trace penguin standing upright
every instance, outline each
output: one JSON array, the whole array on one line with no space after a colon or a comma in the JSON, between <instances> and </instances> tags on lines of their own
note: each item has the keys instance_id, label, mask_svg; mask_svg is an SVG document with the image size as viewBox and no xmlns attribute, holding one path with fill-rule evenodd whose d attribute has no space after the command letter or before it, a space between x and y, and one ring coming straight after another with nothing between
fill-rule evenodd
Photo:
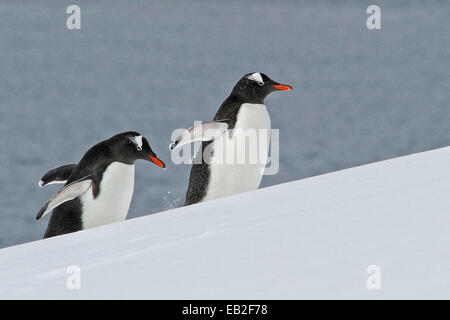
<instances>
[{"instance_id":1,"label":"penguin standing upright","mask_svg":"<svg viewBox=\"0 0 450 320\"><path fill-rule=\"evenodd\" d=\"M193 141L202 140L202 147L195 157L191 171L188 189L186 195L185 206L208 200L239 193L254 190L259 187L267 160L270 140L271 121L264 102L267 95L272 92L292 90L291 86L278 83L271 79L265 74L256 72L247 74L239 80L228 97L221 105L212 122L208 122L192 127L185 132L170 145L171 150ZM250 139L256 135L256 140Z\"/></svg>"},{"instance_id":2,"label":"penguin standing upright","mask_svg":"<svg viewBox=\"0 0 450 320\"><path fill-rule=\"evenodd\" d=\"M65 165L54 169L45 174L39 183L40 186L56 183L65 183L64 188L52 197L42 208L37 215L36 220L53 210L44 238L50 237L124 220L128 212L134 189L135 167L135 161L139 159L151 161L160 167L165 168L164 164L152 150L146 138L136 132L125 132L116 135L107 140L100 142L88 150L78 164Z\"/></svg>"}]
</instances>

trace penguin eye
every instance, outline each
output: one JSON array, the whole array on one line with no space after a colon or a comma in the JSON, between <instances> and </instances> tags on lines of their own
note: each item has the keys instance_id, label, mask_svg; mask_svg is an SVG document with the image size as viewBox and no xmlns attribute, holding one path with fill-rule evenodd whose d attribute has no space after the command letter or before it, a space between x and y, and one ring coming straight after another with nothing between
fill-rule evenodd
<instances>
[{"instance_id":1,"label":"penguin eye","mask_svg":"<svg viewBox=\"0 0 450 320\"><path fill-rule=\"evenodd\" d=\"M143 148L142 147L143 143L142 136L133 136L128 139L137 147L135 148L139 151L142 151Z\"/></svg>"},{"instance_id":2,"label":"penguin eye","mask_svg":"<svg viewBox=\"0 0 450 320\"><path fill-rule=\"evenodd\" d=\"M260 73L252 73L254 74L250 74L247 78L252 81L256 82L259 86L263 86L264 85L264 81Z\"/></svg>"}]
</instances>

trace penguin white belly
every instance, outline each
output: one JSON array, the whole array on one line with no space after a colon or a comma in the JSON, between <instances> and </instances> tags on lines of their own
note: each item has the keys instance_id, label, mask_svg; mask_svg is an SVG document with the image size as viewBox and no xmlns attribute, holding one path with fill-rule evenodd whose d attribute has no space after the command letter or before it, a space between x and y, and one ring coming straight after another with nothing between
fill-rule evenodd
<instances>
[{"instance_id":1,"label":"penguin white belly","mask_svg":"<svg viewBox=\"0 0 450 320\"><path fill-rule=\"evenodd\" d=\"M113 162L108 166L103 175L100 185L100 192L95 200L91 191L87 192L80 197L82 205L82 217L83 229L89 228L120 221L125 220L127 216L133 193L134 188L135 170L135 165L129 165L117 162Z\"/></svg>"},{"instance_id":2,"label":"penguin white belly","mask_svg":"<svg viewBox=\"0 0 450 320\"><path fill-rule=\"evenodd\" d=\"M210 144L213 152L209 166L210 172L210 178L205 197L201 200L204 201L226 196L258 189L261 182L265 167L267 162L270 139L271 122L265 104L253 104L245 103L241 107L238 113L234 129L229 130Z\"/></svg>"}]
</instances>

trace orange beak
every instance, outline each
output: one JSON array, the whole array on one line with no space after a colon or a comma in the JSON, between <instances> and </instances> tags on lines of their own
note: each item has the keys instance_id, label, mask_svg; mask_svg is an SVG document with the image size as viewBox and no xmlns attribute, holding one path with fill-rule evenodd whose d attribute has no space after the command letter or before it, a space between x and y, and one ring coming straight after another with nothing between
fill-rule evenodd
<instances>
[{"instance_id":1,"label":"orange beak","mask_svg":"<svg viewBox=\"0 0 450 320\"><path fill-rule=\"evenodd\" d=\"M165 168L165 164L159 159L157 157L149 156L149 158L153 163L162 168Z\"/></svg>"},{"instance_id":2,"label":"orange beak","mask_svg":"<svg viewBox=\"0 0 450 320\"><path fill-rule=\"evenodd\" d=\"M278 85L272 85L272 87L278 90L285 91L293 90L292 89L292 87L288 85L276 84Z\"/></svg>"}]
</instances>

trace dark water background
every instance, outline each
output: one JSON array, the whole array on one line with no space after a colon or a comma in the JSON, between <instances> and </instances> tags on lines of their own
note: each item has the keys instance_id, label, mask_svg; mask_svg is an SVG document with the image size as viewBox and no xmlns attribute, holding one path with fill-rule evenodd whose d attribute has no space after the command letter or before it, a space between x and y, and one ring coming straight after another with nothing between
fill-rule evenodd
<instances>
[{"instance_id":1,"label":"dark water background","mask_svg":"<svg viewBox=\"0 0 450 320\"><path fill-rule=\"evenodd\" d=\"M412 153L450 145L449 125L450 121L450 1L377 1L382 11L382 30L371 31L366 28L366 8L372 1L116 1L1 1L0 9L0 248L37 239L42 236L48 220L35 222L34 217L40 206L59 188L53 185L41 190L36 185L43 172L55 166L78 161L90 146L121 131L136 130L148 137L153 148L168 165L166 172L145 162L138 163L136 187L129 217L154 213L170 207L179 199L183 202L190 166L171 166L168 145L172 129L189 126L196 120L210 120L237 80L246 72L261 71L281 82L292 84L293 92L274 94L267 99L273 127L280 129L280 169L279 174L263 178L263 187ZM71 3L80 5L82 12L82 31L70 31L65 28L66 8Z\"/></svg>"}]
</instances>

